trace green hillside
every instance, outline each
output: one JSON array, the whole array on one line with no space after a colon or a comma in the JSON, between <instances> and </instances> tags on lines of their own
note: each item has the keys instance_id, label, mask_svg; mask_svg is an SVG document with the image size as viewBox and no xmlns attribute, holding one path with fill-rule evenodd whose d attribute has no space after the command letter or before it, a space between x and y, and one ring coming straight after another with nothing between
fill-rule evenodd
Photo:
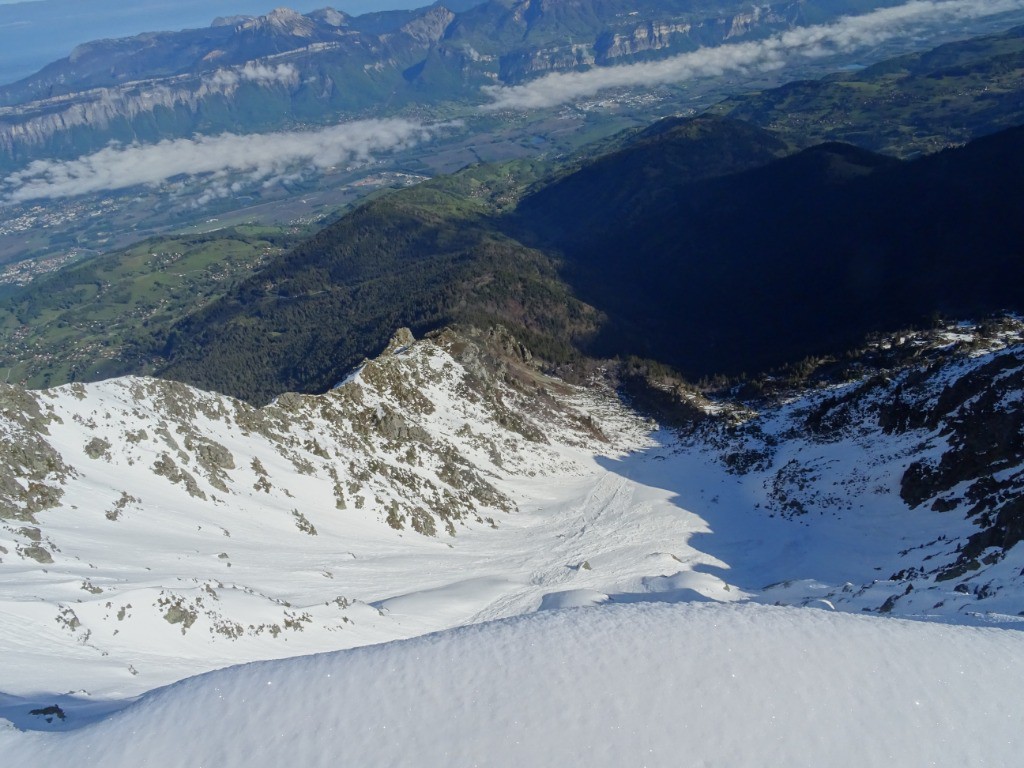
<instances>
[{"instance_id":1,"label":"green hillside","mask_svg":"<svg viewBox=\"0 0 1024 768\"><path fill-rule=\"evenodd\" d=\"M241 227L200 236L153 238L123 252L91 258L40 278L0 302L0 368L5 368L7 379L38 388L78 380L93 380L121 374L153 372L159 361L159 341L173 322L214 300L243 276L253 273L302 237L299 231L291 232L276 228Z\"/></svg>"},{"instance_id":2,"label":"green hillside","mask_svg":"<svg viewBox=\"0 0 1024 768\"><path fill-rule=\"evenodd\" d=\"M776 89L725 99L710 112L758 125L802 146L833 140L848 142L871 150L904 157L934 152L1004 128L1024 124L1024 27L1017 27L1003 34L947 44L926 52L891 59L852 73L831 76L820 80L793 82Z\"/></svg>"},{"instance_id":3,"label":"green hillside","mask_svg":"<svg viewBox=\"0 0 1024 768\"><path fill-rule=\"evenodd\" d=\"M574 298L558 274L556 261L502 234L491 206L476 188L458 192L448 181L388 195L367 203L234 288L225 297L173 326L165 352L171 362L159 374L261 403L289 390L312 391L328 389L364 358L382 350L395 329L407 325L417 334L455 322L510 325L535 352L550 360L565 362L577 356L574 345L597 332L599 314Z\"/></svg>"}]
</instances>

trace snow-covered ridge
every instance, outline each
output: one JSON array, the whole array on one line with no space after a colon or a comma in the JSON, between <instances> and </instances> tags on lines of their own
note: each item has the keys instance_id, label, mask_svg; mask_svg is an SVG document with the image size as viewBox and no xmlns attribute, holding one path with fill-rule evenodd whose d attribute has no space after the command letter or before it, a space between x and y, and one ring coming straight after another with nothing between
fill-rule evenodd
<instances>
[{"instance_id":1,"label":"snow-covered ridge","mask_svg":"<svg viewBox=\"0 0 1024 768\"><path fill-rule=\"evenodd\" d=\"M460 623L510 589L507 574L491 574L484 564L462 576L445 572L444 561L455 565L462 538L492 534L519 517L511 477L543 486L593 474L594 452L623 450L642 441L643 425L608 394L586 393L541 375L517 346L499 331L473 338L446 333L417 343L404 331L381 358L367 362L345 384L322 396L285 395L264 409L169 381L129 378L36 392L6 386L0 393L0 599L3 678L8 691L75 689L75 680L91 693L137 691L224 663L385 640ZM78 672L49 675L47 665L32 662L38 653L63 655ZM454 608L421 610L409 594L427 594L424 604L456 602ZM412 626L392 614L411 612L422 618Z\"/></svg>"},{"instance_id":2,"label":"snow-covered ridge","mask_svg":"<svg viewBox=\"0 0 1024 768\"><path fill-rule=\"evenodd\" d=\"M684 435L658 429L601 388L577 388L541 374L520 344L503 332L444 332L419 342L403 331L379 359L367 362L334 391L320 397L285 395L263 410L171 382L131 378L40 392L0 389L0 714L25 728L75 729L145 691L204 671L242 662L360 646L549 609L649 602L775 603L952 623L1023 627L1024 585L1019 503L1024 462L1024 326L1011 318L996 334L965 327L934 338L904 338L891 366L831 386L793 393L758 412L708 404L709 418Z\"/></svg>"}]
</instances>

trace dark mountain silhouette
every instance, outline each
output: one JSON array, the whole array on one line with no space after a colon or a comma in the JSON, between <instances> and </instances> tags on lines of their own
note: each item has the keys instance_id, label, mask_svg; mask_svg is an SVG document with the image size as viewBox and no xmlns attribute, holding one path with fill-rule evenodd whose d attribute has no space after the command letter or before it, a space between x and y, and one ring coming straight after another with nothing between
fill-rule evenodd
<instances>
[{"instance_id":1,"label":"dark mountain silhouette","mask_svg":"<svg viewBox=\"0 0 1024 768\"><path fill-rule=\"evenodd\" d=\"M592 194L583 204L549 186L521 204L519 225L531 233L527 240L564 256L563 275L582 299L604 311L610 319L587 352L598 355L637 354L668 362L692 377L759 371L809 355L836 352L859 342L869 332L923 322L932 314L970 315L1020 307L1024 196L1017 182L1024 167L1024 129L1017 128L914 162L901 162L843 144L827 143L745 172L674 186L671 201L638 208L622 205L615 190Z\"/></svg>"}]
</instances>

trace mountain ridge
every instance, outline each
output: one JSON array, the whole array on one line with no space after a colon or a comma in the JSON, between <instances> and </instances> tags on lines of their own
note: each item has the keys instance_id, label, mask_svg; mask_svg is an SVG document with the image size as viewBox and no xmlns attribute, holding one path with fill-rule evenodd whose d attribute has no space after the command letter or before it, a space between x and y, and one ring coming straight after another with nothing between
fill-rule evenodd
<instances>
[{"instance_id":1,"label":"mountain ridge","mask_svg":"<svg viewBox=\"0 0 1024 768\"><path fill-rule=\"evenodd\" d=\"M784 145L762 133L714 118L699 118L640 142L553 180L520 190L517 210L507 214L458 189L475 171L369 202L172 331L159 373L263 401L288 388L324 389L359 359L359 342L379 350L395 325L410 325L420 332L461 320L484 325L497 321L526 334L539 357L556 366L585 356L603 358L638 356L672 366L690 379L758 373L814 355L840 353L874 332L928 322L933 315L976 316L1022 308L1011 276L1019 270L1016 175L1024 159L1024 129L1012 129L919 161L903 162L844 145L828 144L782 157ZM681 170L655 184L642 171L623 185L592 184L592 174L676 158ZM688 165L689 150L727 135L731 151L706 168ZM364 342L346 334L343 328L359 328Z\"/></svg>"},{"instance_id":2,"label":"mountain ridge","mask_svg":"<svg viewBox=\"0 0 1024 768\"><path fill-rule=\"evenodd\" d=\"M834 352L858 343L868 333L926 321L931 313L966 316L1019 308L1019 296L1000 280L1020 268L1013 180L1020 167L1024 130L1014 128L920 160L904 163L839 144L824 144L741 172L680 185L663 207L627 209L621 219L612 216L620 207L613 191L597 190L584 206L549 187L519 205L529 232L531 210L539 211L541 226L524 241L541 248L555 246L565 265L563 273L579 297L612 319L587 351L598 356L631 354L658 359L693 377L761 371L810 355Z\"/></svg>"},{"instance_id":3,"label":"mountain ridge","mask_svg":"<svg viewBox=\"0 0 1024 768\"><path fill-rule=\"evenodd\" d=\"M820 387L795 387L778 398L752 404L682 392L702 418L676 434L637 414L596 382L578 387L543 374L525 347L504 329L445 331L418 341L402 330L381 357L367 362L327 395L284 395L262 409L173 382L133 378L33 392L6 385L0 389L3 478L0 488L0 606L19 619L0 630L6 691L20 695L30 691L84 689L83 699L126 696L223 663L362 645L541 610L633 602L749 602L814 607L960 624L1017 627L1024 560L1019 550L1022 411L1017 392L1024 374L1024 325L1014 317L986 326L957 325L877 341L872 364ZM66 661L43 670L26 660L42 648Z\"/></svg>"}]
</instances>

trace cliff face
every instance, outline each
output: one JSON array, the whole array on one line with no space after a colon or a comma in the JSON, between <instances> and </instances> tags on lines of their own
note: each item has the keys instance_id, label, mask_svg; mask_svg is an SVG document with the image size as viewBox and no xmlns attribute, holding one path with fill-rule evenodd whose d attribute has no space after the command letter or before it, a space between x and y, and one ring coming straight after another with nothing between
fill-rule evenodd
<instances>
[{"instance_id":1,"label":"cliff face","mask_svg":"<svg viewBox=\"0 0 1024 768\"><path fill-rule=\"evenodd\" d=\"M501 57L500 62L499 79L503 82L517 82L552 72L567 71L589 67L597 63L593 47L585 44L575 44L517 51Z\"/></svg>"},{"instance_id":2,"label":"cliff face","mask_svg":"<svg viewBox=\"0 0 1024 768\"><path fill-rule=\"evenodd\" d=\"M675 24L664 22L650 22L625 33L610 33L598 39L595 46L598 60L603 64L609 63L618 58L632 56L642 52L663 50L678 45L686 44L684 38L690 34L692 28L690 24Z\"/></svg>"},{"instance_id":3,"label":"cliff face","mask_svg":"<svg viewBox=\"0 0 1024 768\"><path fill-rule=\"evenodd\" d=\"M75 142L74 134L82 132L95 135L94 141L85 140L85 149L102 143L111 131L118 130L131 139L140 132L133 125L165 111L195 118L201 105L213 99L231 100L244 81L245 67L237 70L218 70L206 77L181 76L167 79L128 83L117 87L101 88L40 100L26 105L0 109L0 152L13 160L31 157L36 150L51 148L59 152L64 148L72 149ZM295 68L279 67L267 70L267 77L254 81L260 89L289 89L298 80Z\"/></svg>"},{"instance_id":4,"label":"cliff face","mask_svg":"<svg viewBox=\"0 0 1024 768\"><path fill-rule=\"evenodd\" d=\"M653 54L667 55L693 50L702 45L716 45L735 38L763 36L790 26L799 18L800 3L784 2L753 8L726 3L717 9L685 7L667 4L654 8L622 5L610 13L598 14L590 3L578 2L527 2L513 4L497 26L504 30L515 29L521 39L512 51L502 55L500 78L504 83L516 83L545 73L619 64L637 57L649 57ZM542 44L556 30L564 30L567 39L558 45Z\"/></svg>"},{"instance_id":5,"label":"cliff face","mask_svg":"<svg viewBox=\"0 0 1024 768\"><path fill-rule=\"evenodd\" d=\"M422 45L429 46L440 41L455 17L454 13L441 5L430 9L425 15L410 22L401 28L401 32Z\"/></svg>"}]
</instances>

